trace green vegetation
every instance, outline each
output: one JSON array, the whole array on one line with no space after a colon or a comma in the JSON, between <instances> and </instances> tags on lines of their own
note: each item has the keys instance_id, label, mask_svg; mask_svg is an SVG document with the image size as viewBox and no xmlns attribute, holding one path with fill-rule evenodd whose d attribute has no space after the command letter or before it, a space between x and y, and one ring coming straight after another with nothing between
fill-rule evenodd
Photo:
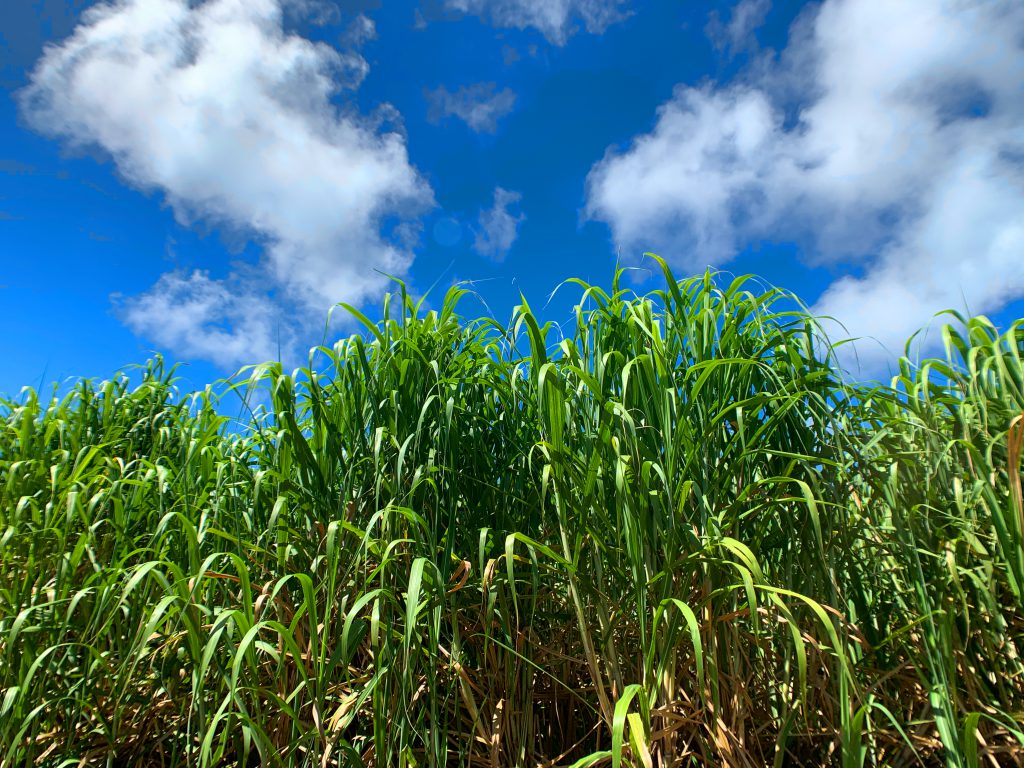
<instances>
[{"instance_id":1,"label":"green vegetation","mask_svg":"<svg viewBox=\"0 0 1024 768\"><path fill-rule=\"evenodd\" d=\"M240 427L208 391L182 398L159 360L145 368L141 384L81 382L67 398L42 401L32 391L0 408L0 761L3 765L622 766L1019 765L1024 759L1024 547L1020 465L1024 430L1024 322L1001 334L981 317L944 331L946 356L915 366L904 360L892 387L842 383L828 345L805 313L786 311L788 296L710 274L678 283L666 270L666 289L647 296L583 285L575 326L564 337L539 322L524 302L508 326L456 314L463 290L452 289L438 311L426 311L400 290L362 335L320 350L321 372L260 365L222 394L270 404Z\"/></svg>"}]
</instances>

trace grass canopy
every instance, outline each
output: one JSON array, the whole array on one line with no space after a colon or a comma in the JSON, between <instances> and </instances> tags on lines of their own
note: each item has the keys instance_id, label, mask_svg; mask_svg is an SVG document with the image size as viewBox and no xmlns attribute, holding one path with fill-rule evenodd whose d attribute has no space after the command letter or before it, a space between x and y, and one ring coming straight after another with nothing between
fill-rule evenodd
<instances>
[{"instance_id":1,"label":"grass canopy","mask_svg":"<svg viewBox=\"0 0 1024 768\"><path fill-rule=\"evenodd\" d=\"M458 286L432 311L398 287L375 324L349 307L364 332L315 351L319 363L288 373L278 364L260 364L214 390L183 395L159 358L134 377L79 382L67 396L44 398L32 390L0 405L0 760L2 766L645 766L998 766L1024 763L1024 552L1021 457L1024 440L1024 323L1000 332L984 318L962 318L944 330L944 355L915 364L904 358L890 386L845 382L818 323L787 294L713 272L679 281L665 268L663 289L639 296L614 279L609 289L570 280L581 292L571 332L559 333L522 302L508 324L461 316ZM222 413L236 393L268 404L240 427Z\"/></svg>"}]
</instances>

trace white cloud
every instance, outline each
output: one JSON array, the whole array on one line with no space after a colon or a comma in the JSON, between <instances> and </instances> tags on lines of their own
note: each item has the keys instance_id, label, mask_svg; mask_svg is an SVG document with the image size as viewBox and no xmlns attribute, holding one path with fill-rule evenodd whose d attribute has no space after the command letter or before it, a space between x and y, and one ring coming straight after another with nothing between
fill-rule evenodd
<instances>
[{"instance_id":1,"label":"white cloud","mask_svg":"<svg viewBox=\"0 0 1024 768\"><path fill-rule=\"evenodd\" d=\"M263 318L275 302L285 302L286 326L321 321L330 305L340 300L356 302L375 295L387 282L373 270L402 275L412 258L407 245L382 232L383 221L408 223L433 202L430 188L410 164L403 135L380 128L386 109L375 120L331 104L337 93L356 88L369 68L361 56L283 32L280 0L119 0L90 7L72 36L45 51L20 99L24 114L35 129L76 146L98 147L110 155L123 178L134 187L162 192L182 223L199 219L246 233L265 246L261 293L239 296L237 275L219 280L201 272L188 277L165 276L146 295L122 303L123 316L135 330L176 349L177 353L242 362L275 347L278 334Z\"/></svg>"},{"instance_id":2,"label":"white cloud","mask_svg":"<svg viewBox=\"0 0 1024 768\"><path fill-rule=\"evenodd\" d=\"M525 214L511 212L510 207L521 202L522 197L520 193L496 187L494 193L494 203L492 208L482 210L479 219L480 229L476 231L474 247L480 254L499 260L503 259L508 253L517 237L519 227L526 219Z\"/></svg>"},{"instance_id":3,"label":"white cloud","mask_svg":"<svg viewBox=\"0 0 1024 768\"><path fill-rule=\"evenodd\" d=\"M655 250L674 255L672 260L688 269L700 269L708 263L723 263L738 250L740 239L748 234L753 222L736 220L747 215L740 207L744 199L758 194L780 162L778 118L765 94L754 89L737 88L724 92L677 87L674 98L660 108L654 132L637 138L627 153L610 152L588 175L588 214L610 222L617 244L626 251Z\"/></svg>"},{"instance_id":4,"label":"white cloud","mask_svg":"<svg viewBox=\"0 0 1024 768\"><path fill-rule=\"evenodd\" d=\"M740 0L733 8L728 23L723 23L718 11L712 11L706 31L717 48L735 53L757 42L753 38L754 32L764 21L771 6L770 0Z\"/></svg>"},{"instance_id":5,"label":"white cloud","mask_svg":"<svg viewBox=\"0 0 1024 768\"><path fill-rule=\"evenodd\" d=\"M337 25L341 19L341 9L331 0L283 0L284 8L287 13L317 26Z\"/></svg>"},{"instance_id":6,"label":"white cloud","mask_svg":"<svg viewBox=\"0 0 1024 768\"><path fill-rule=\"evenodd\" d=\"M1024 23L1024 4L1010 0L903 0L826 0L815 13L797 22L781 60L758 68L747 81L722 87L677 87L673 98L659 109L657 126L623 151L610 150L588 175L587 214L610 223L614 239L624 251L655 250L687 270L725 263L747 244L762 239L799 242L818 259L855 267L863 276L842 278L825 291L814 310L836 316L854 336L873 336L892 352L902 352L903 340L947 306L985 313L1024 293ZM860 345L867 367L877 366L889 356L876 345ZM794 119L785 120L793 95L799 97Z\"/></svg>"},{"instance_id":7,"label":"white cloud","mask_svg":"<svg viewBox=\"0 0 1024 768\"><path fill-rule=\"evenodd\" d=\"M375 22L364 14L358 14L348 26L342 37L342 43L354 47L359 47L371 40L375 40L377 36L376 26Z\"/></svg>"},{"instance_id":8,"label":"white cloud","mask_svg":"<svg viewBox=\"0 0 1024 768\"><path fill-rule=\"evenodd\" d=\"M428 119L432 122L439 122L445 117L454 116L464 121L473 131L491 133L496 132L498 120L511 112L516 102L516 94L509 87L497 92L495 82L486 82L460 87L455 93L449 92L443 85L426 93L429 105Z\"/></svg>"},{"instance_id":9,"label":"white cloud","mask_svg":"<svg viewBox=\"0 0 1024 768\"><path fill-rule=\"evenodd\" d=\"M446 0L445 5L448 9L482 17L495 26L520 29L535 28L553 44L564 45L575 29L576 20L580 21L588 32L599 35L609 26L625 18L629 13L622 8L628 4L623 0Z\"/></svg>"},{"instance_id":10,"label":"white cloud","mask_svg":"<svg viewBox=\"0 0 1024 768\"><path fill-rule=\"evenodd\" d=\"M285 322L280 309L265 293L222 280L211 279L207 273L197 270L190 274L167 273L147 292L123 302L122 313L125 320L136 332L162 347L177 350L187 350L189 355L211 361L225 368L241 364L277 359L279 346L287 350L294 342L289 325Z\"/></svg>"}]
</instances>

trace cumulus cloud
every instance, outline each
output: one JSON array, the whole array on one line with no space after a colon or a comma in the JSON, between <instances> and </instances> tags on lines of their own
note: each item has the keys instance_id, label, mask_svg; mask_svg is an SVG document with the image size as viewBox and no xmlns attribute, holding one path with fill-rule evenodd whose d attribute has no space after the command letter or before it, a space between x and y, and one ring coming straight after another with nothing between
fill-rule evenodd
<instances>
[{"instance_id":1,"label":"cumulus cloud","mask_svg":"<svg viewBox=\"0 0 1024 768\"><path fill-rule=\"evenodd\" d=\"M677 87L672 99L659 109L656 126L623 151L609 150L587 177L587 213L610 224L614 240L624 251L655 250L685 269L724 264L749 243L764 240L799 242L815 261L836 263L861 276L838 279L821 297L814 310L835 316L853 336L872 336L883 345L860 345L867 367L880 365L937 311L950 307L989 312L1024 293L1024 52L1024 4L1003 0L827 0L794 26L787 51L744 81L725 86Z\"/></svg>"},{"instance_id":2,"label":"cumulus cloud","mask_svg":"<svg viewBox=\"0 0 1024 768\"><path fill-rule=\"evenodd\" d=\"M475 132L494 133L497 129L497 121L512 111L516 101L516 93L508 87L498 91L495 82L485 82L461 87L455 92L450 92L443 86L425 93L429 104L428 118L430 122L437 123L447 117L452 116L462 120Z\"/></svg>"},{"instance_id":3,"label":"cumulus cloud","mask_svg":"<svg viewBox=\"0 0 1024 768\"><path fill-rule=\"evenodd\" d=\"M600 34L609 26L627 17L628 12L624 10L625 0L445 0L445 7L451 10L482 17L494 26L519 29L534 28L555 45L564 45L575 30L577 22L581 22L587 31L594 34Z\"/></svg>"},{"instance_id":4,"label":"cumulus cloud","mask_svg":"<svg viewBox=\"0 0 1024 768\"><path fill-rule=\"evenodd\" d=\"M520 212L514 213L510 208L521 202L522 197L520 193L507 190L499 186L495 188L493 207L481 211L479 219L479 228L476 232L474 247L476 251L485 256L499 260L504 259L517 238L519 226L525 221L526 216Z\"/></svg>"},{"instance_id":5,"label":"cumulus cloud","mask_svg":"<svg viewBox=\"0 0 1024 768\"><path fill-rule=\"evenodd\" d=\"M122 308L123 317L134 330L162 347L178 350L187 350L190 355L211 361L220 366L229 367L240 363L276 359L280 347L288 348L294 341L291 330L280 309L264 292L235 284L236 280L229 281L212 279L207 272L196 270L190 274L175 272L163 275L150 291L125 301Z\"/></svg>"},{"instance_id":6,"label":"cumulus cloud","mask_svg":"<svg viewBox=\"0 0 1024 768\"><path fill-rule=\"evenodd\" d=\"M281 0L117 0L92 6L68 40L46 49L19 100L24 114L34 129L78 147L97 147L111 157L123 179L139 189L160 191L183 224L200 220L243 233L265 246L259 281L230 274L220 279L204 273L166 275L144 295L123 300L120 311L132 328L179 353L230 362L251 361L275 348L283 333L270 318L283 318L287 337L304 324L318 321L336 301L358 302L379 292L386 282L378 273L403 274L412 259L406 234L420 212L432 204L432 191L409 161L403 135L383 128L389 111L368 117L333 105L335 96L356 89L369 68L361 56L284 32Z\"/></svg>"}]
</instances>

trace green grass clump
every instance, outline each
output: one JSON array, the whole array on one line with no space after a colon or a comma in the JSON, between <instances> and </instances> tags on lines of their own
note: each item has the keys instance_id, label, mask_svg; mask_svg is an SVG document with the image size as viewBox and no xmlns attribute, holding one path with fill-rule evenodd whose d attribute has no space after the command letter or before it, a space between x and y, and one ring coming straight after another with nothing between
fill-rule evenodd
<instances>
[{"instance_id":1,"label":"green grass clump","mask_svg":"<svg viewBox=\"0 0 1024 768\"><path fill-rule=\"evenodd\" d=\"M32 391L0 406L0 764L63 766L707 766L1020 765L1024 759L1024 522L1020 474L1024 426L1024 323L1001 334L982 317L945 330L946 355L913 367L906 359L891 387L843 383L828 344L808 314L788 310L790 296L711 274L679 282L665 269L666 288L648 295L584 285L572 333L557 335L523 303L507 326L459 316L460 288L429 312L400 291L364 333L317 350L319 370L258 366L228 388L269 406L238 426L209 390L183 398L159 360L146 366L136 387L124 376L45 401Z\"/></svg>"}]
</instances>

